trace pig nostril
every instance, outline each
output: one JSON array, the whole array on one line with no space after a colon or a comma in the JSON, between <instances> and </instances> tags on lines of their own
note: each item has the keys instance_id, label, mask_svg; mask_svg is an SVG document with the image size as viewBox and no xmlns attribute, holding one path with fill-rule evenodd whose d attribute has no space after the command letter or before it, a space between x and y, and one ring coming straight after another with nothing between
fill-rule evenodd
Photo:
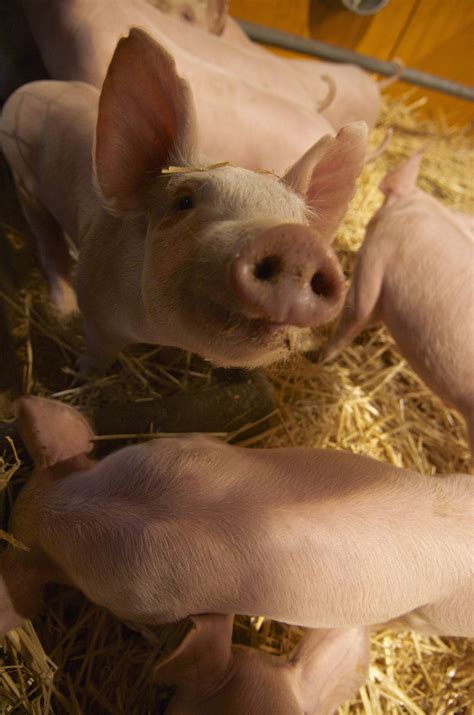
<instances>
[{"instance_id":1,"label":"pig nostril","mask_svg":"<svg viewBox=\"0 0 474 715\"><path fill-rule=\"evenodd\" d=\"M311 282L311 288L314 293L318 296L322 297L327 298L331 296L333 292L333 287L331 281L327 277L323 271L317 271L313 276Z\"/></svg>"},{"instance_id":2,"label":"pig nostril","mask_svg":"<svg viewBox=\"0 0 474 715\"><path fill-rule=\"evenodd\" d=\"M282 270L282 262L279 256L267 256L257 263L254 268L254 275L257 280L266 281L270 281L278 276Z\"/></svg>"}]
</instances>

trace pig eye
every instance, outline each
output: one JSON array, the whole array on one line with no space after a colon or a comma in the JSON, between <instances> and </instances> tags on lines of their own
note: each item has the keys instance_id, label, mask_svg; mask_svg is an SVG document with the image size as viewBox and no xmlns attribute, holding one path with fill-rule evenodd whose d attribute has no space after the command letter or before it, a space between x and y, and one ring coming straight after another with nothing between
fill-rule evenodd
<instances>
[{"instance_id":1,"label":"pig eye","mask_svg":"<svg viewBox=\"0 0 474 715\"><path fill-rule=\"evenodd\" d=\"M176 210L181 211L185 211L194 208L194 198L190 195L183 195L177 198L175 206Z\"/></svg>"}]
</instances>

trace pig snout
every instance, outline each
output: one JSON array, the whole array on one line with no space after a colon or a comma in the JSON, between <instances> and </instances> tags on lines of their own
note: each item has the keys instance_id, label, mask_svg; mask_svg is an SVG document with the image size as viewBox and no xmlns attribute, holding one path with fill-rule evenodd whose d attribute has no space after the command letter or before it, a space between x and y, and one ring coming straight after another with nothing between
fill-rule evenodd
<instances>
[{"instance_id":1,"label":"pig snout","mask_svg":"<svg viewBox=\"0 0 474 715\"><path fill-rule=\"evenodd\" d=\"M315 327L328 321L337 314L344 295L344 279L338 260L330 247L320 242L308 227L296 224L283 224L266 229L245 245L233 262L231 268L231 284L245 315L254 318L263 318L275 323L303 327Z\"/></svg>"}]
</instances>

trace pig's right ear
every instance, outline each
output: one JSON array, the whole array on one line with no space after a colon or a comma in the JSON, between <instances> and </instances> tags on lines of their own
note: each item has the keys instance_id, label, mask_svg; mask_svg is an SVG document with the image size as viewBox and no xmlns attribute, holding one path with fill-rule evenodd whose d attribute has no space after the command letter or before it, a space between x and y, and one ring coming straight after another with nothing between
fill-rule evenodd
<instances>
[{"instance_id":1,"label":"pig's right ear","mask_svg":"<svg viewBox=\"0 0 474 715\"><path fill-rule=\"evenodd\" d=\"M19 434L36 466L44 469L64 461L90 453L93 447L92 441L94 434L90 426L83 416L75 409L61 402L33 396L19 398L15 403L16 422Z\"/></svg>"},{"instance_id":2,"label":"pig's right ear","mask_svg":"<svg viewBox=\"0 0 474 715\"><path fill-rule=\"evenodd\" d=\"M160 169L178 163L192 154L196 124L192 94L188 83L178 76L174 60L169 53L141 29L132 28L128 37L120 39L108 70L100 96L94 156L95 181L107 207L115 213L140 212L146 209L148 192Z\"/></svg>"},{"instance_id":3,"label":"pig's right ear","mask_svg":"<svg viewBox=\"0 0 474 715\"><path fill-rule=\"evenodd\" d=\"M229 669L232 658L232 638L233 615L208 614L191 617L193 626L176 650L158 662L155 672L155 680L162 685L174 686L191 697L198 699L203 694L212 690L216 683L222 682Z\"/></svg>"},{"instance_id":4,"label":"pig's right ear","mask_svg":"<svg viewBox=\"0 0 474 715\"><path fill-rule=\"evenodd\" d=\"M413 193L416 187L421 162L424 152L424 148L415 153L393 170L386 174L380 185L380 189L388 198L388 204L391 198L399 197Z\"/></svg>"},{"instance_id":5,"label":"pig's right ear","mask_svg":"<svg viewBox=\"0 0 474 715\"><path fill-rule=\"evenodd\" d=\"M296 191L304 195L311 212L310 222L319 237L328 242L332 240L337 229L345 214L356 189L356 181L364 168L367 145L368 130L365 122L359 121L344 126L335 137L325 136L310 148L289 170L284 177L287 184Z\"/></svg>"}]
</instances>

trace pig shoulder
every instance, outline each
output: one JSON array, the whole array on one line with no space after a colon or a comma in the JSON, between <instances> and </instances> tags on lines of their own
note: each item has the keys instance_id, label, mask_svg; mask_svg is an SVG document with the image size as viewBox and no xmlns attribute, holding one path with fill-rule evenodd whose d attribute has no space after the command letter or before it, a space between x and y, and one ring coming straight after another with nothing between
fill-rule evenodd
<instances>
[{"instance_id":1,"label":"pig shoulder","mask_svg":"<svg viewBox=\"0 0 474 715\"><path fill-rule=\"evenodd\" d=\"M92 601L109 609L118 616L136 621L167 622L197 611L204 604L212 604L219 576L227 584L224 590L230 594L238 590L236 579L241 570L234 565L241 557L224 533L236 510L227 498L230 486L225 474L226 457L218 442L201 446L199 436L180 440L179 448L165 440L123 449L107 457L92 468L75 474L57 485L48 498L42 544L45 551L67 576ZM217 564L223 566L218 577Z\"/></svg>"}]
</instances>

